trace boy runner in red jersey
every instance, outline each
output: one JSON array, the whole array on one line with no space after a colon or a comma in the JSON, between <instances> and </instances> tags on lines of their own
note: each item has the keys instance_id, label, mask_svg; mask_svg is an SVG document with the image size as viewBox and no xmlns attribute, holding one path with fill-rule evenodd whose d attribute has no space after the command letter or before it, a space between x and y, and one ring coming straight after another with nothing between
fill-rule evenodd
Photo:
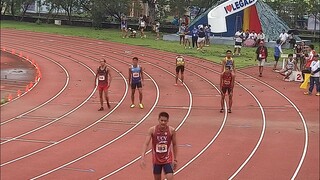
<instances>
[{"instance_id":1,"label":"boy runner in red jersey","mask_svg":"<svg viewBox=\"0 0 320 180\"><path fill-rule=\"evenodd\" d=\"M166 112L161 112L158 117L159 124L150 128L147 135L143 148L141 158L141 167L144 168L145 166L145 162L144 157L149 145L150 141L152 141L152 148L153 172L155 180L161 180L161 174L163 168L165 175L166 180L173 180L173 170L175 170L177 166L177 149L176 132L173 127L167 125L169 120L169 114Z\"/></svg>"},{"instance_id":2,"label":"boy runner in red jersey","mask_svg":"<svg viewBox=\"0 0 320 180\"><path fill-rule=\"evenodd\" d=\"M96 86L97 79L98 81L98 88L100 100L101 108L97 111L102 111L104 110L103 103L103 93L104 91L106 102L107 100L107 105L110 110L110 106L108 94L108 90L110 86L112 78L109 70L106 65L106 61L107 60L103 59L101 61L100 59L100 64L101 64L97 70L97 72L95 78L95 82L94 86Z\"/></svg>"},{"instance_id":3,"label":"boy runner in red jersey","mask_svg":"<svg viewBox=\"0 0 320 180\"><path fill-rule=\"evenodd\" d=\"M220 112L222 113L224 109L224 105L225 95L228 90L229 100L229 104L228 113L231 113L231 111L233 100L232 100L234 84L235 76L231 73L230 66L225 66L225 71L221 74L220 79L221 98L221 107Z\"/></svg>"}]
</instances>

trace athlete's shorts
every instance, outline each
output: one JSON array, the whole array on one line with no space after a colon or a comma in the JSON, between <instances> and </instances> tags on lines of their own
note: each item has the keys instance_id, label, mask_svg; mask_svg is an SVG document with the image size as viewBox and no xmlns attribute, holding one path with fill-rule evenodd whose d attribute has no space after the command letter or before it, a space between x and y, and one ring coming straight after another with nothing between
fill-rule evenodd
<instances>
[{"instance_id":1,"label":"athlete's shorts","mask_svg":"<svg viewBox=\"0 0 320 180\"><path fill-rule=\"evenodd\" d=\"M98 85L98 89L99 91L103 91L108 90L108 85L107 84L105 85Z\"/></svg>"},{"instance_id":2,"label":"athlete's shorts","mask_svg":"<svg viewBox=\"0 0 320 180\"><path fill-rule=\"evenodd\" d=\"M278 56L274 56L275 61L278 62L280 57Z\"/></svg>"},{"instance_id":3,"label":"athlete's shorts","mask_svg":"<svg viewBox=\"0 0 320 180\"><path fill-rule=\"evenodd\" d=\"M127 26L125 25L121 25L121 29L123 30L127 30Z\"/></svg>"},{"instance_id":4,"label":"athlete's shorts","mask_svg":"<svg viewBox=\"0 0 320 180\"><path fill-rule=\"evenodd\" d=\"M265 59L260 59L262 60L258 60L258 66L264 66L265 64Z\"/></svg>"},{"instance_id":5,"label":"athlete's shorts","mask_svg":"<svg viewBox=\"0 0 320 180\"><path fill-rule=\"evenodd\" d=\"M177 66L176 69L176 73L179 73L181 70L181 73L184 73L184 66Z\"/></svg>"},{"instance_id":6,"label":"athlete's shorts","mask_svg":"<svg viewBox=\"0 0 320 180\"><path fill-rule=\"evenodd\" d=\"M292 73L293 70L291 69L286 69L284 72L284 73L286 76Z\"/></svg>"},{"instance_id":7,"label":"athlete's shorts","mask_svg":"<svg viewBox=\"0 0 320 180\"><path fill-rule=\"evenodd\" d=\"M132 81L131 86L131 88L134 89L138 88L142 88L142 86L141 82L133 83Z\"/></svg>"},{"instance_id":8,"label":"athlete's shorts","mask_svg":"<svg viewBox=\"0 0 320 180\"><path fill-rule=\"evenodd\" d=\"M162 170L163 169L165 173L165 174L172 173L173 173L173 167L171 163L166 163L168 164L154 164L153 167L153 174L161 174Z\"/></svg>"},{"instance_id":9,"label":"athlete's shorts","mask_svg":"<svg viewBox=\"0 0 320 180\"><path fill-rule=\"evenodd\" d=\"M230 87L222 87L221 91L222 89L222 94L226 94L227 91L229 95L231 94L232 90L232 88Z\"/></svg>"},{"instance_id":10,"label":"athlete's shorts","mask_svg":"<svg viewBox=\"0 0 320 180\"><path fill-rule=\"evenodd\" d=\"M241 48L242 46L242 42L235 42L235 46L233 47L237 48Z\"/></svg>"},{"instance_id":11,"label":"athlete's shorts","mask_svg":"<svg viewBox=\"0 0 320 180\"><path fill-rule=\"evenodd\" d=\"M198 37L197 43L198 41L198 43L203 42L205 41L205 37Z\"/></svg>"}]
</instances>

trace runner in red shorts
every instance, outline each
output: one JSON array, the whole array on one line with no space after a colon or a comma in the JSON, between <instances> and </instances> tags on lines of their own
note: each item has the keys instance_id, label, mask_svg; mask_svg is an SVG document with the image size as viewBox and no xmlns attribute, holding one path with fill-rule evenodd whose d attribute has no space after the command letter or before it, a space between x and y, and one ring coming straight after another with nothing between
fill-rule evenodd
<instances>
[{"instance_id":1,"label":"runner in red shorts","mask_svg":"<svg viewBox=\"0 0 320 180\"><path fill-rule=\"evenodd\" d=\"M220 79L221 98L221 108L220 112L222 113L224 109L224 104L225 96L226 92L228 92L229 98L229 104L228 113L231 113L231 111L233 100L232 100L234 84L235 77L231 72L231 67L229 66L225 66L225 71L221 74Z\"/></svg>"},{"instance_id":2,"label":"runner in red shorts","mask_svg":"<svg viewBox=\"0 0 320 180\"><path fill-rule=\"evenodd\" d=\"M103 103L103 93L104 91L106 101L107 103L108 108L110 109L111 106L110 106L108 94L108 90L110 86L112 78L109 70L106 64L106 60L104 59L100 60L100 62L101 66L97 69L97 71L95 79L95 87L98 80L98 88L100 100L101 107L100 108L98 111L102 111L104 110Z\"/></svg>"},{"instance_id":3,"label":"runner in red shorts","mask_svg":"<svg viewBox=\"0 0 320 180\"><path fill-rule=\"evenodd\" d=\"M147 135L143 148L141 158L141 167L144 168L145 166L145 162L144 157L149 145L150 141L152 141L152 148L153 172L155 180L161 180L161 174L163 169L165 176L167 180L173 180L173 173L177 166L177 151L176 132L173 127L167 125L169 120L169 114L166 112L161 112L158 117L159 124L150 128Z\"/></svg>"}]
</instances>

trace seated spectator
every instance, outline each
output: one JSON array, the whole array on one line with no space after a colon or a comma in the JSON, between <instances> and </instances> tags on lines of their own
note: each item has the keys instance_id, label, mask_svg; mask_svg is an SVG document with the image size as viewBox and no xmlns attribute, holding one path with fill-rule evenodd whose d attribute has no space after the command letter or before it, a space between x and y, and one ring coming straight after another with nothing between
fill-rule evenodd
<instances>
[{"instance_id":1,"label":"seated spectator","mask_svg":"<svg viewBox=\"0 0 320 180\"><path fill-rule=\"evenodd\" d=\"M290 79L289 78L292 73L293 70L297 70L297 64L293 57L293 54L289 54L288 57L287 61L286 59L286 64L284 69L280 70L279 73L284 76L285 76L284 79L286 81L290 81Z\"/></svg>"},{"instance_id":2,"label":"seated spectator","mask_svg":"<svg viewBox=\"0 0 320 180\"><path fill-rule=\"evenodd\" d=\"M137 31L131 28L129 28L127 29L131 32L130 33L129 37L134 38L136 37Z\"/></svg>"}]
</instances>

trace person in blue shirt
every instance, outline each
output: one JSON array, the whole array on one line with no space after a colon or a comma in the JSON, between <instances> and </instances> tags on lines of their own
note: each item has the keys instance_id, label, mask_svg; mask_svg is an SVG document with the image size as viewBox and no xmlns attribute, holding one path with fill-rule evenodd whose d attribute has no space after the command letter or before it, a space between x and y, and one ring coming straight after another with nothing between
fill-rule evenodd
<instances>
[{"instance_id":1,"label":"person in blue shirt","mask_svg":"<svg viewBox=\"0 0 320 180\"><path fill-rule=\"evenodd\" d=\"M191 30L192 40L192 46L194 49L195 45L198 49L197 39L198 41L198 32L199 32L197 28L196 27L195 25L192 31Z\"/></svg>"},{"instance_id":2,"label":"person in blue shirt","mask_svg":"<svg viewBox=\"0 0 320 180\"><path fill-rule=\"evenodd\" d=\"M139 65L138 64L138 59L137 57L133 57L132 62L133 63L129 68L129 84L131 87L131 99L132 103L130 107L133 108L135 107L134 101L135 91L137 88L139 92L139 102L140 100L139 106L142 110L144 107L142 103L142 88L144 81L143 71L141 66Z\"/></svg>"},{"instance_id":3,"label":"person in blue shirt","mask_svg":"<svg viewBox=\"0 0 320 180\"><path fill-rule=\"evenodd\" d=\"M277 70L277 65L282 52L280 41L281 42L279 39L276 41L276 44L274 48L274 56L275 62L273 70Z\"/></svg>"}]
</instances>

